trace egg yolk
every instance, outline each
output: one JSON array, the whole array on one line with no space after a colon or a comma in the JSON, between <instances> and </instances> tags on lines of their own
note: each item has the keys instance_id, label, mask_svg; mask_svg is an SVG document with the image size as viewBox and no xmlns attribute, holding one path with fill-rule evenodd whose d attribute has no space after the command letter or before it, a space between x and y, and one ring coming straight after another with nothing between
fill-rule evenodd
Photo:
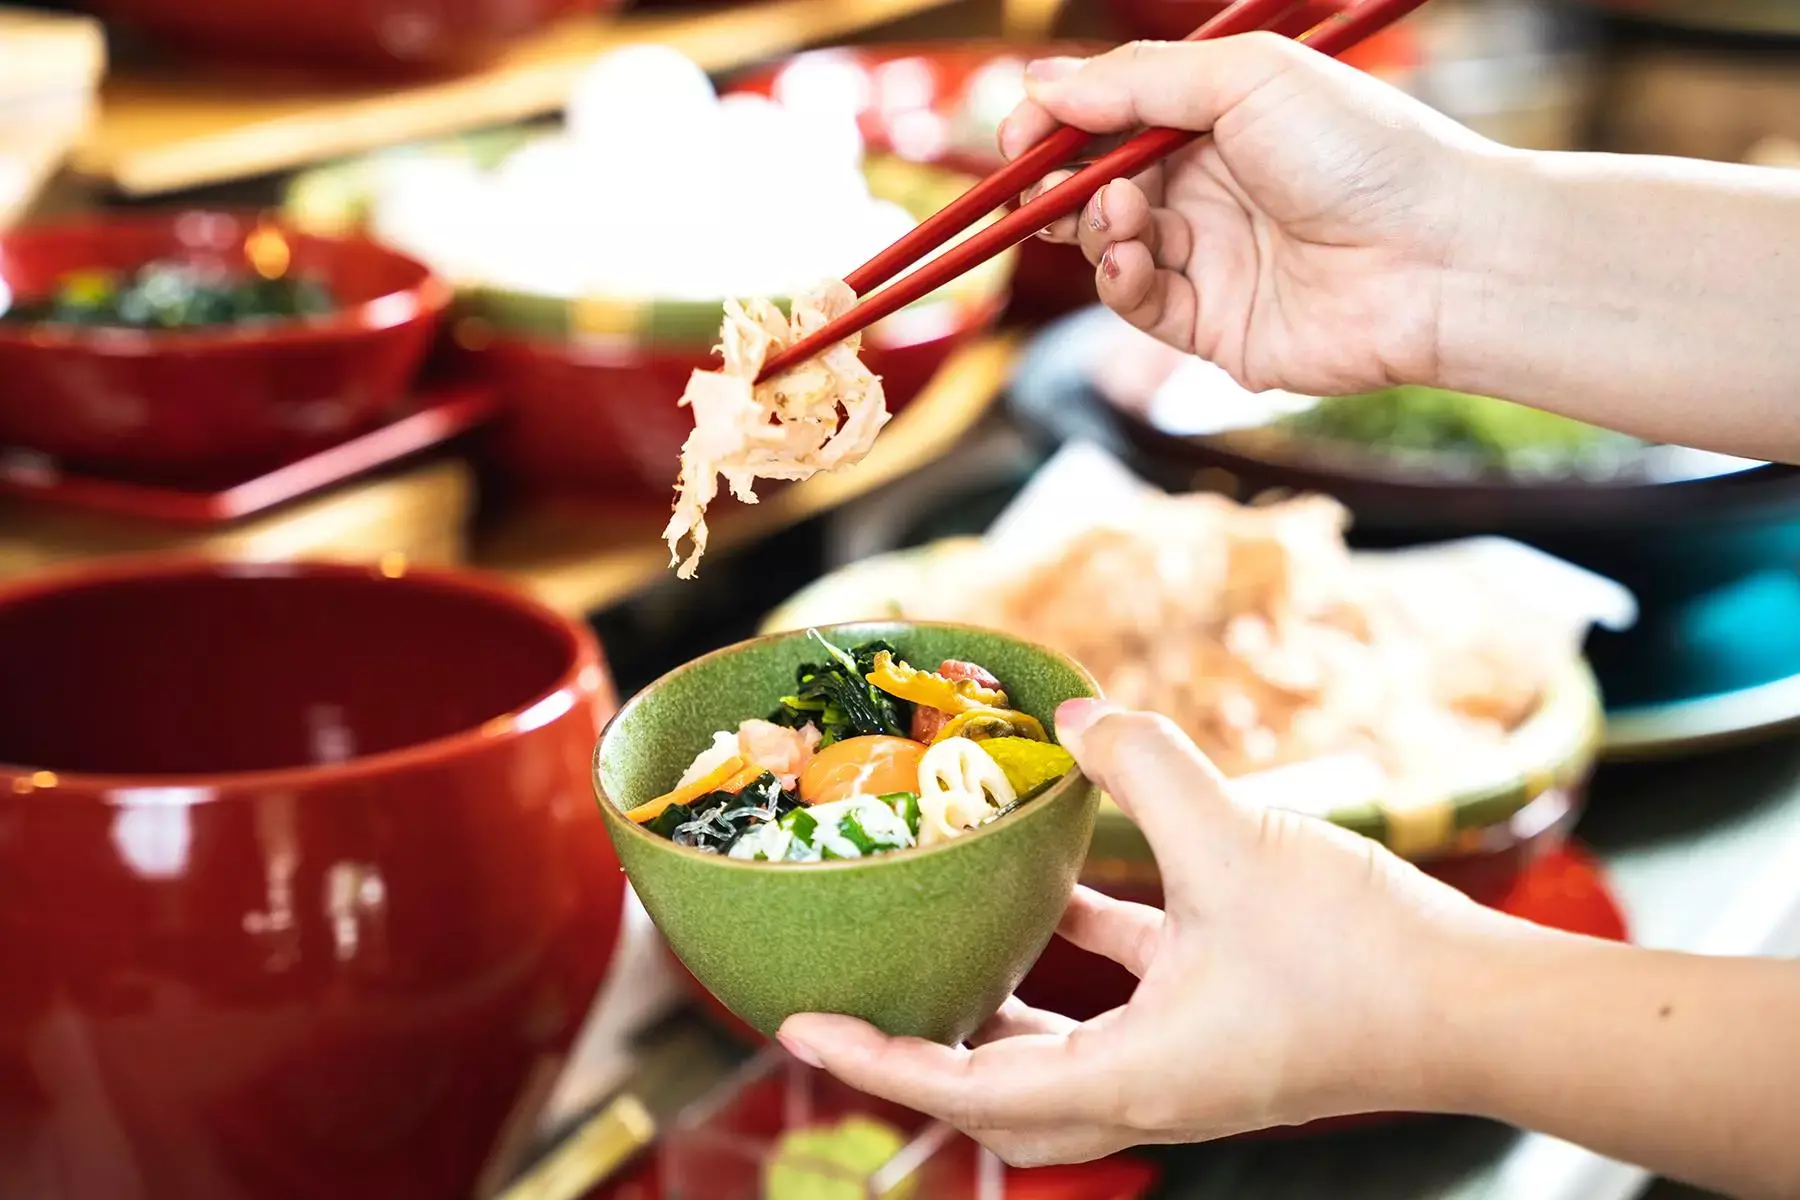
<instances>
[{"instance_id":1,"label":"egg yolk","mask_svg":"<svg viewBox=\"0 0 1800 1200\"><path fill-rule=\"evenodd\" d=\"M843 740L819 751L801 775L798 786L799 797L808 805L829 803L858 795L877 796L897 792L917 792L919 788L919 767L927 746L909 739L890 736L865 736Z\"/></svg>"}]
</instances>

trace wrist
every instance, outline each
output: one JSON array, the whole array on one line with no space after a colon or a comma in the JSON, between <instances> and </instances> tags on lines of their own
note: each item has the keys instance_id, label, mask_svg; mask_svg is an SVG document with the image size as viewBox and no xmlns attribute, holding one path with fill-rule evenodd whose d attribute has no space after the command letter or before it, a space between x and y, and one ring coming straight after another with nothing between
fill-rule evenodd
<instances>
[{"instance_id":1,"label":"wrist","mask_svg":"<svg viewBox=\"0 0 1800 1200\"><path fill-rule=\"evenodd\" d=\"M1579 252L1578 240L1568 236L1569 211L1554 171L1547 169L1546 155L1493 146L1474 151L1465 173L1460 218L1439 293L1433 378L1416 382L1479 394L1496 394L1496 384L1514 370L1519 361L1543 350L1543 338L1556 336L1543 320L1541 290L1547 285L1569 287L1583 272L1570 256Z\"/></svg>"},{"instance_id":2,"label":"wrist","mask_svg":"<svg viewBox=\"0 0 1800 1200\"><path fill-rule=\"evenodd\" d=\"M1306 1121L1374 1112L1467 1113L1480 1083L1491 1074L1482 1058L1497 1039L1487 1024L1496 1000L1505 996L1521 947L1544 936L1543 930L1480 905L1437 881L1425 881L1436 894L1415 896L1404 919L1383 913L1383 930L1394 942L1370 947L1365 958L1382 964L1381 971L1360 981L1332 1017L1333 1028L1319 1043L1342 1051L1314 1056L1299 1115Z\"/></svg>"}]
</instances>

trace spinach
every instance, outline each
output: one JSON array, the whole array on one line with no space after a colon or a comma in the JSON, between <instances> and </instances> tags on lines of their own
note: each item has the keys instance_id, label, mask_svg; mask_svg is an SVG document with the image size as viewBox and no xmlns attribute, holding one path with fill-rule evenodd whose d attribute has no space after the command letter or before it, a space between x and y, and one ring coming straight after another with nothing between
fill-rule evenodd
<instances>
[{"instance_id":1,"label":"spinach","mask_svg":"<svg viewBox=\"0 0 1800 1200\"><path fill-rule=\"evenodd\" d=\"M785 697L768 719L777 724L797 728L811 722L821 730L821 747L853 737L877 735L905 736L911 725L912 706L886 694L866 680L874 669L874 657L882 651L899 658L893 647L882 640L866 643L846 652L813 630L810 635L830 656L827 662L801 665L796 672L796 691Z\"/></svg>"},{"instance_id":2,"label":"spinach","mask_svg":"<svg viewBox=\"0 0 1800 1200\"><path fill-rule=\"evenodd\" d=\"M737 793L715 792L684 805L673 805L649 824L649 828L679 844L714 853L726 853L740 837L755 827L784 817L801 809L799 799L783 789L773 773L766 773Z\"/></svg>"}]
</instances>

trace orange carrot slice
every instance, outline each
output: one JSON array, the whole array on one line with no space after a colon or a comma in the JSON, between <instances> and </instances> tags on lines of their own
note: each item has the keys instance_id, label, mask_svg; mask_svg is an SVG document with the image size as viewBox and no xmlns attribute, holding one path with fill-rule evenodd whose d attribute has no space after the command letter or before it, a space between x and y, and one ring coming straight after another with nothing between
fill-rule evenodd
<instances>
[{"instance_id":1,"label":"orange carrot slice","mask_svg":"<svg viewBox=\"0 0 1800 1200\"><path fill-rule=\"evenodd\" d=\"M734 756L704 776L628 811L625 815L635 823L643 824L653 820L672 805L685 804L717 790L749 768L744 758ZM762 774L759 768L756 775Z\"/></svg>"}]
</instances>

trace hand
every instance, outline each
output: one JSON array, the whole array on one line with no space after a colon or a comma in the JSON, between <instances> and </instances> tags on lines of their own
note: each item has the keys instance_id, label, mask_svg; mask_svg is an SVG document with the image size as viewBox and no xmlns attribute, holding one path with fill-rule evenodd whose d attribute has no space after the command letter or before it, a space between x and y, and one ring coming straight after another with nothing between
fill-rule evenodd
<instances>
[{"instance_id":1,"label":"hand","mask_svg":"<svg viewBox=\"0 0 1800 1200\"><path fill-rule=\"evenodd\" d=\"M1216 362L1253 391L1279 387L1307 394L1352 394L1398 383L1436 380L1440 300L1465 228L1491 231L1499 226L1483 214L1482 162L1504 152L1429 108L1362 73L1270 33L1207 42L1131 44L1092 60L1059 59L1032 64L1025 101L1001 126L1001 150L1014 158L1061 122L1103 135L1155 124L1212 133L1136 179L1109 183L1079 216L1059 221L1042 236L1078 244L1097 269L1098 296L1126 320L1178 348ZM1040 189L1068 177L1053 174Z\"/></svg>"},{"instance_id":2,"label":"hand","mask_svg":"<svg viewBox=\"0 0 1800 1200\"><path fill-rule=\"evenodd\" d=\"M1141 826L1155 854L1165 889L1166 912L1077 890L1059 936L1128 967L1141 981L1129 1004L1083 1025L1010 999L967 1049L884 1036L863 1022L842 1016L798 1015L784 1024L779 1039L797 1057L825 1068L856 1088L947 1120L1016 1165L1088 1160L1137 1144L1187 1142L1354 1112L1420 1107L1428 1101L1434 1065L1423 1036L1441 1017L1441 976L1458 977L1473 933L1501 920L1364 838L1313 819L1234 800L1221 776L1167 719L1075 701L1057 713L1057 732L1082 766Z\"/></svg>"}]
</instances>

